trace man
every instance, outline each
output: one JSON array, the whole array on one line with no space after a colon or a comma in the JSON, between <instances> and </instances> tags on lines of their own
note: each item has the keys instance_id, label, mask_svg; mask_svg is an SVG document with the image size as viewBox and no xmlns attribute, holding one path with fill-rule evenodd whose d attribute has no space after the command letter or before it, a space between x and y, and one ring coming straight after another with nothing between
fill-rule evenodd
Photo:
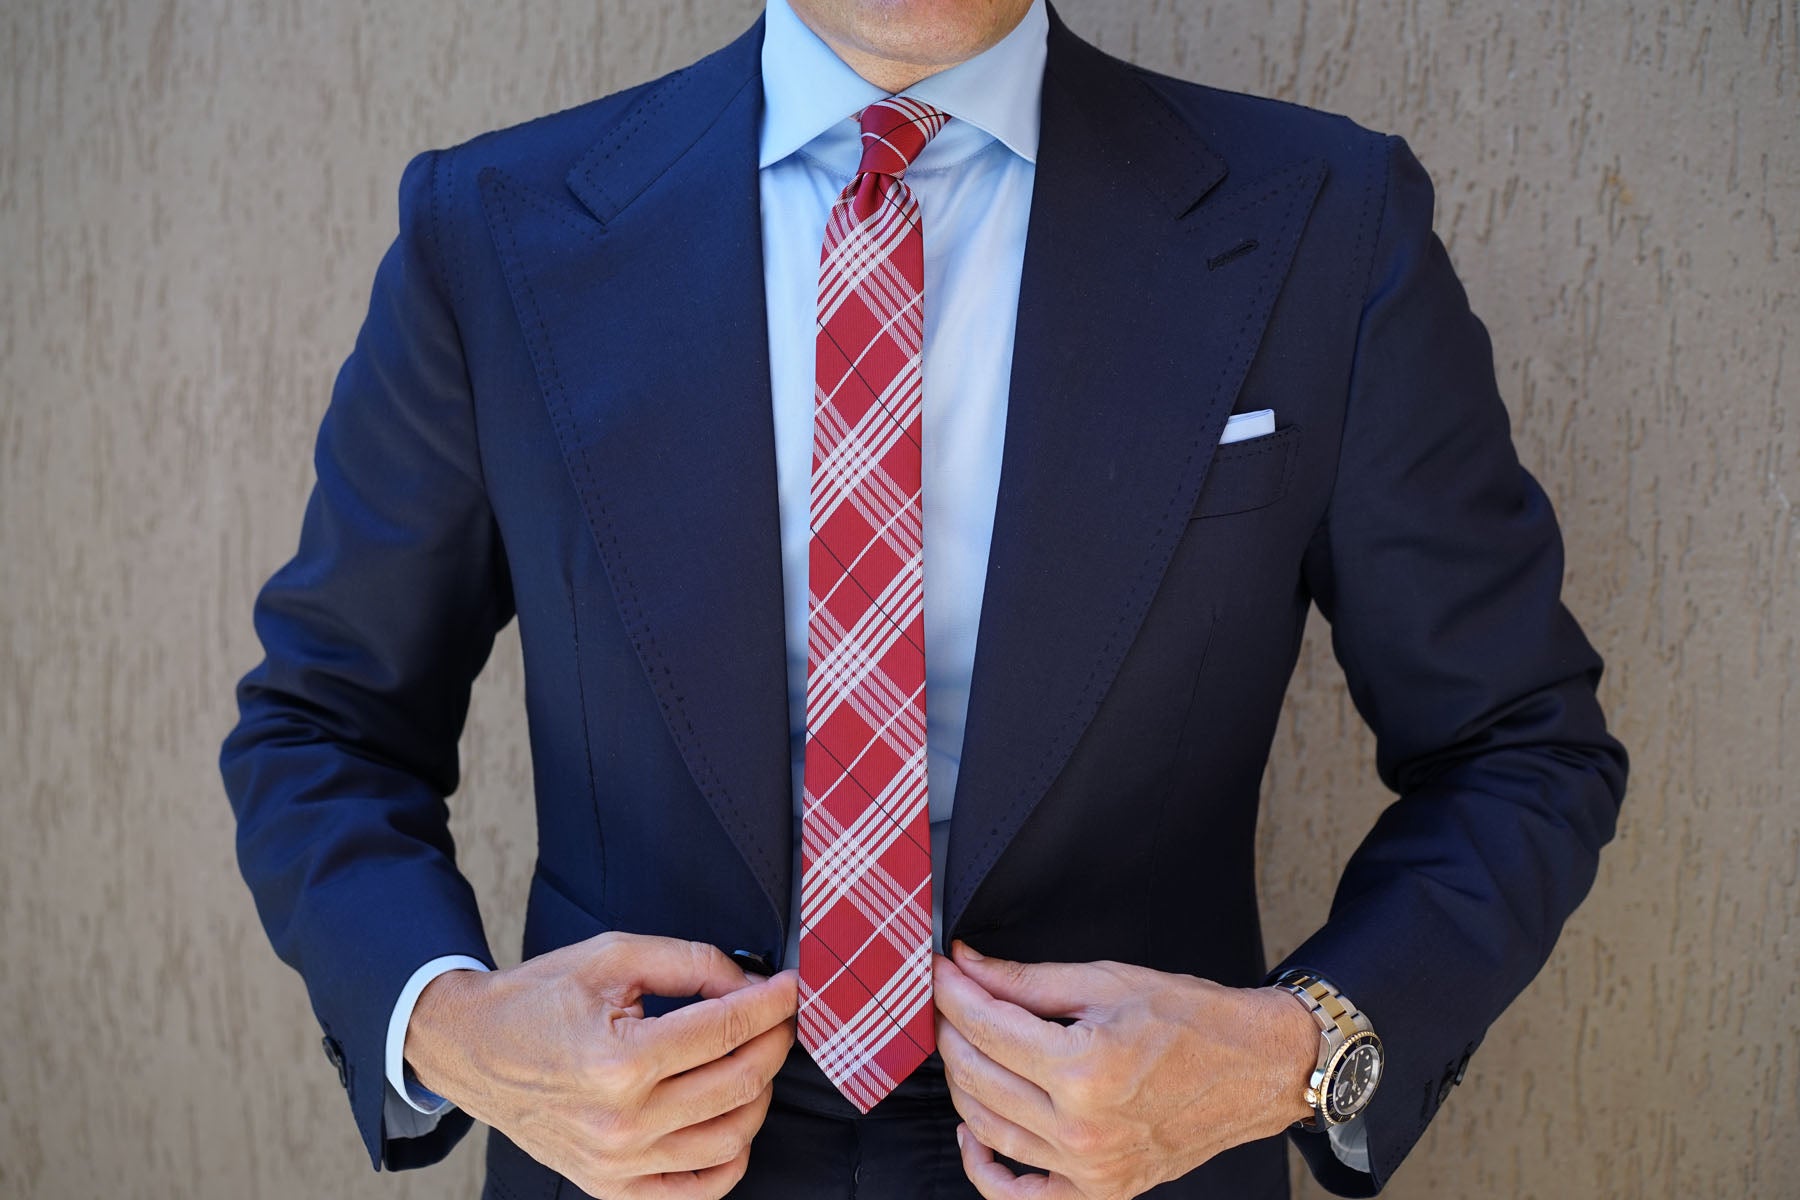
<instances>
[{"instance_id":1,"label":"man","mask_svg":"<svg viewBox=\"0 0 1800 1200\"><path fill-rule=\"evenodd\" d=\"M401 182L401 227L319 433L316 486L295 557L262 590L255 615L268 656L239 686L242 719L221 753L245 872L278 952L301 971L372 1159L395 1169L437 1161L477 1118L490 1124L487 1195L705 1196L1284 1196L1284 1129L1334 1192L1369 1195L1387 1180L1463 1072L1489 1024L1540 968L1612 833L1626 766L1593 698L1601 664L1560 602L1560 539L1545 497L1515 459L1485 337L1431 229L1432 189L1406 145L1329 116L1141 72L1076 39L1042 0L777 0L743 38L680 73L413 161ZM1320 604L1395 801L1352 859L1320 930L1269 971L1257 927L1252 854L1258 786L1309 603ZM520 619L540 836L520 967L495 967L444 822L470 683L510 618Z\"/></svg>"}]
</instances>

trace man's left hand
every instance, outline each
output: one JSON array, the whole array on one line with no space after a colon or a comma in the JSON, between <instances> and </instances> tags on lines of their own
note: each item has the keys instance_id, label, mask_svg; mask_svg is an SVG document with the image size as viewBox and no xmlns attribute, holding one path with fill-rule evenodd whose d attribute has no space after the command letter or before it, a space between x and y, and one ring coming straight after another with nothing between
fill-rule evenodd
<instances>
[{"instance_id":1,"label":"man's left hand","mask_svg":"<svg viewBox=\"0 0 1800 1200\"><path fill-rule=\"evenodd\" d=\"M979 956L958 941L951 957L933 957L937 1041L954 1103L964 1123L957 1131L965 1172L986 1200L1123 1200L1181 1175L1229 1147L1276 1134L1312 1112L1301 1095L1318 1056L1319 1028L1294 997L1274 988L1242 989L1123 963L1023 963ZM995 1152L1049 1173L1019 1175L995 1158Z\"/></svg>"}]
</instances>

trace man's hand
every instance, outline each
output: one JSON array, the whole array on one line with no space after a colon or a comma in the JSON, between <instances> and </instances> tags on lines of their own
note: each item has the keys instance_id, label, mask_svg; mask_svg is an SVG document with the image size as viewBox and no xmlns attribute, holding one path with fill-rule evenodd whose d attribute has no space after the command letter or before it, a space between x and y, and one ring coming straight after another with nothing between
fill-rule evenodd
<instances>
[{"instance_id":1,"label":"man's hand","mask_svg":"<svg viewBox=\"0 0 1800 1200\"><path fill-rule=\"evenodd\" d=\"M1241 989L1117 962L1028 964L982 957L956 942L953 957L933 960L937 1039L954 1103L965 1123L957 1131L966 1175L986 1200L1121 1200L1185 1173L1226 1148L1277 1133L1311 1112L1301 1095L1317 1057L1318 1026L1295 999L1274 988ZM994 1158L995 1151L1050 1173L1018 1175ZM1049 1017L1076 1018L1068 1026Z\"/></svg>"},{"instance_id":2,"label":"man's hand","mask_svg":"<svg viewBox=\"0 0 1800 1200\"><path fill-rule=\"evenodd\" d=\"M794 1040L797 977L791 970L762 981L747 975L715 946L674 939L607 933L494 973L454 971L435 978L421 993L406 1034L405 1055L420 1083L502 1132L535 1158L602 1200L698 1200L723 1196L745 1173L751 1139L763 1122L772 1094L772 1081ZM704 998L659 1018L644 1017L642 995Z\"/></svg>"}]
</instances>

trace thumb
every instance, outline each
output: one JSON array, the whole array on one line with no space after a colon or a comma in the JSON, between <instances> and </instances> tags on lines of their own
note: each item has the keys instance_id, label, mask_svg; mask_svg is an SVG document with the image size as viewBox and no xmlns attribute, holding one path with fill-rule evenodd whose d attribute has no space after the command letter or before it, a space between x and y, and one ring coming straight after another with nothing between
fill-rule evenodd
<instances>
[{"instance_id":1,"label":"thumb","mask_svg":"<svg viewBox=\"0 0 1800 1200\"><path fill-rule=\"evenodd\" d=\"M1028 963L981 955L959 940L952 944L952 960L959 969L991 995L1014 1004L1042 1018L1083 1016L1096 1006L1114 999L1118 981L1098 964L1072 963Z\"/></svg>"},{"instance_id":2,"label":"thumb","mask_svg":"<svg viewBox=\"0 0 1800 1200\"><path fill-rule=\"evenodd\" d=\"M749 976L718 947L705 942L611 931L588 941L593 951L586 964L588 979L623 1005L633 1005L641 995L684 997L696 994L711 999L733 992L752 982Z\"/></svg>"}]
</instances>

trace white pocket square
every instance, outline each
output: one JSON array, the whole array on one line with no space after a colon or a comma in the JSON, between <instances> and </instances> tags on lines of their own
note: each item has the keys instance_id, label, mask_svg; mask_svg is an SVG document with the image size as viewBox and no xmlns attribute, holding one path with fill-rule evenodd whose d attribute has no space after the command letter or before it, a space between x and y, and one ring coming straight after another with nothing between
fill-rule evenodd
<instances>
[{"instance_id":1,"label":"white pocket square","mask_svg":"<svg viewBox=\"0 0 1800 1200\"><path fill-rule=\"evenodd\" d=\"M1275 414L1272 408L1230 415L1219 439L1220 445L1272 434L1275 430Z\"/></svg>"}]
</instances>

